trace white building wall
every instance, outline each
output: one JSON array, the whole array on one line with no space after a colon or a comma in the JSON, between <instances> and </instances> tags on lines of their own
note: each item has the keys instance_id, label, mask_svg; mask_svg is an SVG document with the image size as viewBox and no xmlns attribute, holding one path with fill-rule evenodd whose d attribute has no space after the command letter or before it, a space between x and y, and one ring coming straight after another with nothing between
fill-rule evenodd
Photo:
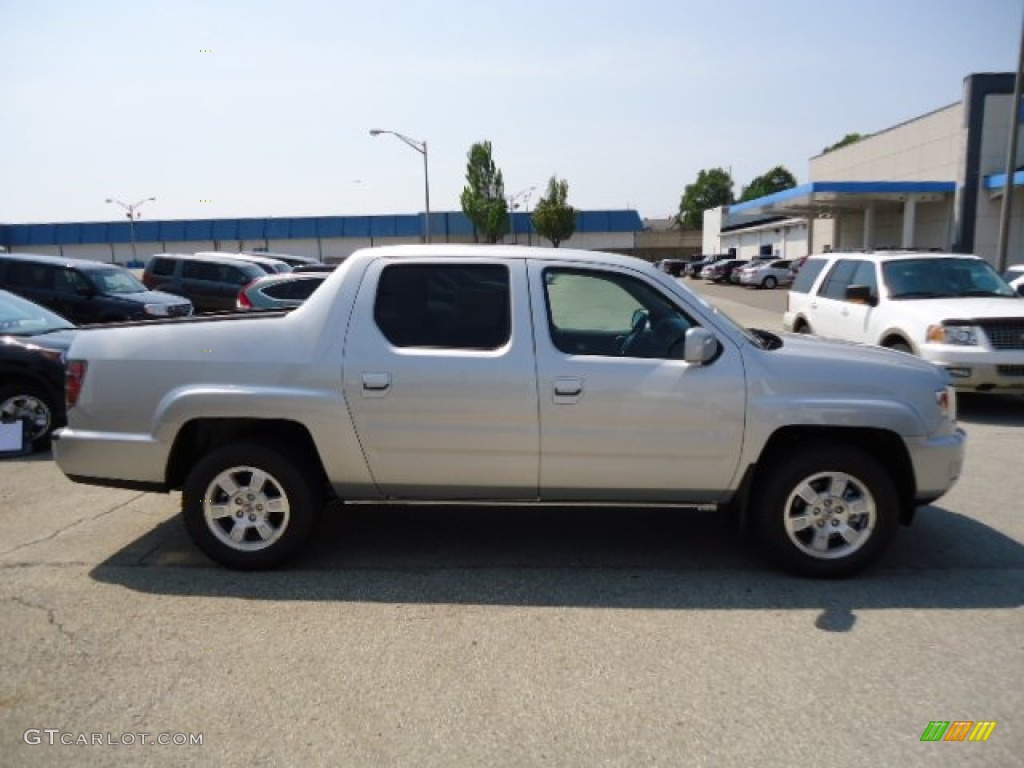
<instances>
[{"instance_id":1,"label":"white building wall","mask_svg":"<svg viewBox=\"0 0 1024 768\"><path fill-rule=\"evenodd\" d=\"M726 249L723 244L720 234L724 214L722 206L704 211L703 217L702 238L702 253L707 254L712 254L723 253Z\"/></svg>"},{"instance_id":2,"label":"white building wall","mask_svg":"<svg viewBox=\"0 0 1024 768\"><path fill-rule=\"evenodd\" d=\"M781 258L795 259L807 255L808 251L806 222L799 220L787 220L750 228L734 232L721 233L720 237L716 238L719 242L718 250L707 251L711 253L724 253L735 247L736 258L751 259L760 254L763 248L771 248L771 253Z\"/></svg>"},{"instance_id":3,"label":"white building wall","mask_svg":"<svg viewBox=\"0 0 1024 768\"><path fill-rule=\"evenodd\" d=\"M963 104L957 103L869 136L851 145L810 158L810 181L951 181L959 178L964 145Z\"/></svg>"}]
</instances>

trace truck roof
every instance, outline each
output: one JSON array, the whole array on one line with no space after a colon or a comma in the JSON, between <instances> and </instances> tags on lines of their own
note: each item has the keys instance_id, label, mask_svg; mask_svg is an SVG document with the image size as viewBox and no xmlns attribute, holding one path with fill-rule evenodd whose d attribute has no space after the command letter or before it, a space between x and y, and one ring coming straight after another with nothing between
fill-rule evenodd
<instances>
[{"instance_id":1,"label":"truck roof","mask_svg":"<svg viewBox=\"0 0 1024 768\"><path fill-rule=\"evenodd\" d=\"M436 258L440 257L489 258L505 260L522 259L531 259L551 261L585 261L589 263L602 263L630 267L644 265L651 268L650 263L636 257L606 252L575 249L509 245L451 244L410 244L359 249L347 260L389 258Z\"/></svg>"}]
</instances>

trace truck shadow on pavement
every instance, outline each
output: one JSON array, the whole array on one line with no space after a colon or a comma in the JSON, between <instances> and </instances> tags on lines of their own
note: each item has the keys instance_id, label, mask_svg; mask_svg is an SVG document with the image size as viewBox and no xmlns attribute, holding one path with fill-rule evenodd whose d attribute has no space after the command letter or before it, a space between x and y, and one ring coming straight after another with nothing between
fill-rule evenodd
<instances>
[{"instance_id":1,"label":"truck shadow on pavement","mask_svg":"<svg viewBox=\"0 0 1024 768\"><path fill-rule=\"evenodd\" d=\"M289 568L263 573L235 573L212 564L191 545L177 518L169 519L92 570L91 578L145 593L274 601L309 601L685 610L820 610L816 625L824 631L849 631L859 610L910 608L929 609L1017 608L1024 602L1024 546L984 524L934 505L921 509L913 527L901 530L895 545L879 565L859 577L842 581L809 580L788 576L765 565L731 516L715 512L655 509L357 506L340 508L321 523L311 545Z\"/></svg>"}]
</instances>

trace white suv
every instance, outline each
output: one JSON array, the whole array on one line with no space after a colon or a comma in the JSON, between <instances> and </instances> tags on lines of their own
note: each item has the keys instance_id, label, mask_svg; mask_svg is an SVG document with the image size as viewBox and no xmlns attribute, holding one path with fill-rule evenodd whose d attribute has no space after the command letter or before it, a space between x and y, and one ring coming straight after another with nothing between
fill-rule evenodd
<instances>
[{"instance_id":1,"label":"white suv","mask_svg":"<svg viewBox=\"0 0 1024 768\"><path fill-rule=\"evenodd\" d=\"M783 323L786 330L882 346L918 355L946 369L960 391L1024 392L1024 300L984 260L970 255L900 251L825 254L808 258L800 269L790 290Z\"/></svg>"}]
</instances>

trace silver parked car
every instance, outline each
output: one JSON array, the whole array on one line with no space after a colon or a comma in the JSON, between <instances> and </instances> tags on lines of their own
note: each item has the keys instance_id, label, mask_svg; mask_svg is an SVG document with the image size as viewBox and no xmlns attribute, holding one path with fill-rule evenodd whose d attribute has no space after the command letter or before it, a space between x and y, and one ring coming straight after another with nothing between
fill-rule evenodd
<instances>
[{"instance_id":1,"label":"silver parked car","mask_svg":"<svg viewBox=\"0 0 1024 768\"><path fill-rule=\"evenodd\" d=\"M270 275L258 279L242 287L239 292L236 301L236 308L240 310L290 309L300 306L320 285L328 277L330 273L307 273Z\"/></svg>"},{"instance_id":2,"label":"silver parked car","mask_svg":"<svg viewBox=\"0 0 1024 768\"><path fill-rule=\"evenodd\" d=\"M742 267L735 272L738 276L738 281L741 285L772 289L780 285L789 285L793 279L793 274L791 270L792 261L787 259L777 259L775 260L759 260Z\"/></svg>"}]
</instances>

